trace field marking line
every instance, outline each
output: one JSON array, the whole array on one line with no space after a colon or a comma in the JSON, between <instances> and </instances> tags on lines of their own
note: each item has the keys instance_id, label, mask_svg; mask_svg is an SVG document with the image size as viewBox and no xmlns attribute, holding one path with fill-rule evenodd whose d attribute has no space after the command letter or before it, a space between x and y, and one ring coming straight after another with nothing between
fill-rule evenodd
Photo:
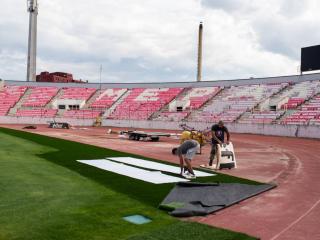
<instances>
[{"instance_id":1,"label":"field marking line","mask_svg":"<svg viewBox=\"0 0 320 240\"><path fill-rule=\"evenodd\" d=\"M281 231L269 240L274 240L278 238L278 237L289 229L300 221L306 216L320 203L320 198L313 206L298 218L294 221Z\"/></svg>"}]
</instances>

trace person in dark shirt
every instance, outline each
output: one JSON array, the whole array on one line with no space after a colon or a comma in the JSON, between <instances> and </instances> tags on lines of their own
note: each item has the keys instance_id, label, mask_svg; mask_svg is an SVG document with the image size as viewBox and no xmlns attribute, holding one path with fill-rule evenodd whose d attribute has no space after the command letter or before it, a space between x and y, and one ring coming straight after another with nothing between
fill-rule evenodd
<instances>
[{"instance_id":1,"label":"person in dark shirt","mask_svg":"<svg viewBox=\"0 0 320 240\"><path fill-rule=\"evenodd\" d=\"M217 151L217 145L220 144L220 145L224 143L225 135L225 134L227 135L227 139L226 143L229 144L230 139L230 135L228 130L224 125L223 121L219 121L218 124L214 124L211 129L212 137L211 141L212 145L210 156L209 166L211 167L213 163L213 161Z\"/></svg>"}]
</instances>

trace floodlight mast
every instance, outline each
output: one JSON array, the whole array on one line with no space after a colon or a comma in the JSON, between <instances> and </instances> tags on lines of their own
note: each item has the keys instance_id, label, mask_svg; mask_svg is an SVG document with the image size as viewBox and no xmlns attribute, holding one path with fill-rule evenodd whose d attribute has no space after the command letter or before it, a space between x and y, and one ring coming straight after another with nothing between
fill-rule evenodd
<instances>
[{"instance_id":1,"label":"floodlight mast","mask_svg":"<svg viewBox=\"0 0 320 240\"><path fill-rule=\"evenodd\" d=\"M198 49L197 66L197 80L199 83L202 79L202 48L203 32L203 24L201 21L199 25L198 40Z\"/></svg>"},{"instance_id":2,"label":"floodlight mast","mask_svg":"<svg viewBox=\"0 0 320 240\"><path fill-rule=\"evenodd\" d=\"M28 6L27 10L29 13L29 26L28 47L27 68L27 81L36 81L36 60L37 40L37 25L38 5L38 1L36 0L27 0L27 6Z\"/></svg>"}]
</instances>

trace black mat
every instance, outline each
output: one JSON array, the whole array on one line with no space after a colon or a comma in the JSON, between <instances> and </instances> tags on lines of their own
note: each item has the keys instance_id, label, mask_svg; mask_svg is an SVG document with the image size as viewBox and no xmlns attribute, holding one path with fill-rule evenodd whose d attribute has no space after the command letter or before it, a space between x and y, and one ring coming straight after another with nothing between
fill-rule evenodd
<instances>
[{"instance_id":1,"label":"black mat","mask_svg":"<svg viewBox=\"0 0 320 240\"><path fill-rule=\"evenodd\" d=\"M33 125L31 125L23 127L23 129L37 129L37 127Z\"/></svg>"},{"instance_id":2,"label":"black mat","mask_svg":"<svg viewBox=\"0 0 320 240\"><path fill-rule=\"evenodd\" d=\"M186 183L177 183L176 185L167 196L160 205L161 209L169 210L171 215L178 217L203 216L209 214L227 207L275 187L274 185L265 184L259 185L253 185L234 183L211 183L207 184L201 183L188 182Z\"/></svg>"}]
</instances>

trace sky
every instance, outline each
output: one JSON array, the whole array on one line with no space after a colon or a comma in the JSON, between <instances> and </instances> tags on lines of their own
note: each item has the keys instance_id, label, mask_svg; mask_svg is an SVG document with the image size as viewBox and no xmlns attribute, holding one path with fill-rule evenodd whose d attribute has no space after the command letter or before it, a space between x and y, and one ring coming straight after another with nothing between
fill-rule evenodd
<instances>
[{"instance_id":1,"label":"sky","mask_svg":"<svg viewBox=\"0 0 320 240\"><path fill-rule=\"evenodd\" d=\"M196 80L198 28L200 20L204 24L203 47L203 80L220 80L289 75L298 73L300 62L300 48L320 44L320 1L316 0L152 0L97 0L93 1L83 0L39 0L38 29L37 72L45 71L53 72L57 71L73 73L75 78L96 82L100 81L99 70L102 64L102 82L175 82ZM0 27L0 78L10 80L26 80L28 26L29 18L26 1L18 0L1 0Z\"/></svg>"}]
</instances>

